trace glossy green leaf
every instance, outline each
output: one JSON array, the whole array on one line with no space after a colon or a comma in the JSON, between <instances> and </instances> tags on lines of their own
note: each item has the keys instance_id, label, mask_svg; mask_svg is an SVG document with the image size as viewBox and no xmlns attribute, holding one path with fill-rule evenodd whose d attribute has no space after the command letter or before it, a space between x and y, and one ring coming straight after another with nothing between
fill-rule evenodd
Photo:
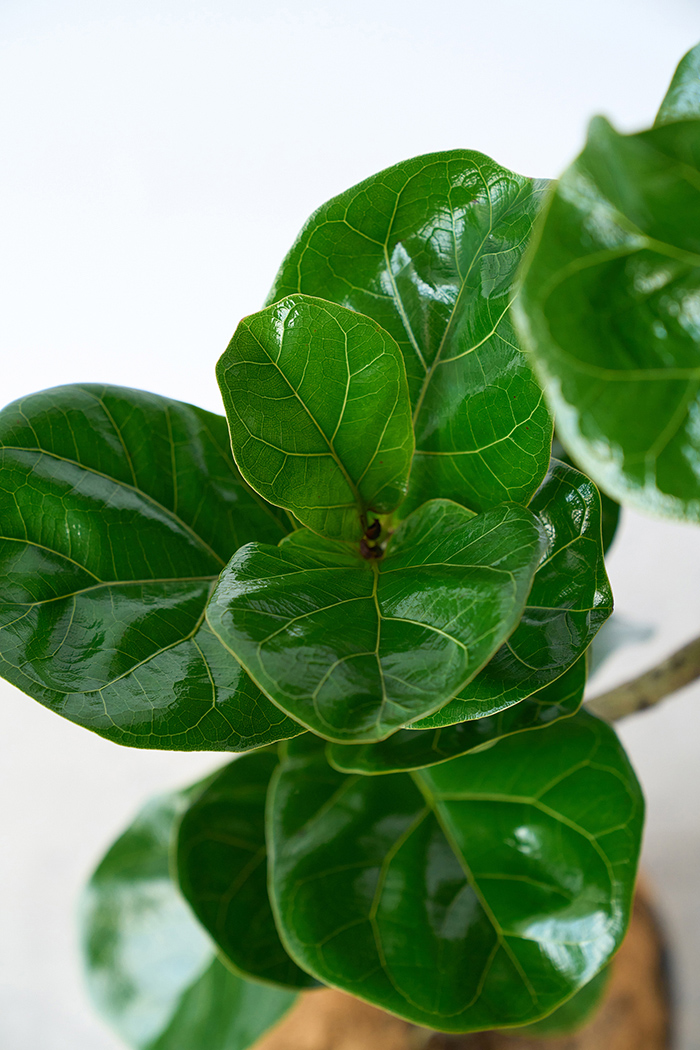
<instances>
[{"instance_id":1,"label":"glossy green leaf","mask_svg":"<svg viewBox=\"0 0 700 1050\"><path fill-rule=\"evenodd\" d=\"M611 977L611 968L610 964L605 967L573 996L549 1015L540 1021L516 1030L514 1034L526 1038L559 1037L576 1032L592 1020L596 1011L601 1005Z\"/></svg>"},{"instance_id":2,"label":"glossy green leaf","mask_svg":"<svg viewBox=\"0 0 700 1050\"><path fill-rule=\"evenodd\" d=\"M526 503L546 474L552 426L538 386L517 343L508 309L514 297L513 280L546 184L514 174L482 154L464 149L422 156L391 167L330 200L310 218L280 269L268 301L274 302L297 291L323 297L373 318L396 340L404 355L414 413L416 448L409 495L401 514L432 498L448 498L480 511L506 500Z\"/></svg>"},{"instance_id":3,"label":"glossy green leaf","mask_svg":"<svg viewBox=\"0 0 700 1050\"><path fill-rule=\"evenodd\" d=\"M285 986L304 987L317 984L289 958L279 939L272 914L267 891L267 854L265 840L265 799L270 778L278 763L277 755L269 750L242 756L219 772L183 815L178 835L177 864L180 888L197 916L236 971L242 974Z\"/></svg>"},{"instance_id":4,"label":"glossy green leaf","mask_svg":"<svg viewBox=\"0 0 700 1050\"><path fill-rule=\"evenodd\" d=\"M157 799L148 804L125 833L112 846L93 875L85 894L82 910L83 948L89 992L97 1009L133 1050L246 1050L291 1007L296 997L293 993L248 981L232 973L217 957L209 937L200 926L169 875L170 846L178 818L198 792L199 787Z\"/></svg>"},{"instance_id":5,"label":"glossy green leaf","mask_svg":"<svg viewBox=\"0 0 700 1050\"><path fill-rule=\"evenodd\" d=\"M359 745L327 744L326 759L336 769L342 772L369 775L404 771L426 767L469 753L479 752L493 746L498 740L514 734L548 727L558 720L575 714L582 702L586 679L585 657L581 657L572 667L553 683L518 703L494 715L466 721L431 730L415 731L411 728L400 730L384 740L376 743Z\"/></svg>"},{"instance_id":6,"label":"glossy green leaf","mask_svg":"<svg viewBox=\"0 0 700 1050\"><path fill-rule=\"evenodd\" d=\"M243 483L231 459L225 420L200 409L144 392L115 387L84 385L54 388L13 403L0 413L0 674L57 713L118 743L147 748L243 750L297 734L300 730L260 693L207 627L203 611L221 569L239 545L254 539L275 543L286 531L280 512L266 504Z\"/></svg>"},{"instance_id":7,"label":"glossy green leaf","mask_svg":"<svg viewBox=\"0 0 700 1050\"><path fill-rule=\"evenodd\" d=\"M601 505L601 518L603 549L604 553L607 553L615 537L621 518L621 508L620 504L599 490ZM562 446L555 433L552 449L552 457L570 465L576 469L579 469Z\"/></svg>"},{"instance_id":8,"label":"glossy green leaf","mask_svg":"<svg viewBox=\"0 0 700 1050\"><path fill-rule=\"evenodd\" d=\"M557 419L557 431L570 456L614 499L657 514L700 521L700 335L696 305L700 287L700 120L672 123L635 135L620 135L601 117L592 122L585 150L561 178L530 252L515 315Z\"/></svg>"},{"instance_id":9,"label":"glossy green leaf","mask_svg":"<svg viewBox=\"0 0 700 1050\"><path fill-rule=\"evenodd\" d=\"M434 714L413 723L412 729L437 728L494 713L534 693L559 677L588 647L599 629L612 611L613 599L605 568L601 538L601 504L598 490L591 480L569 465L553 461L547 476L528 508L536 514L548 539L548 545L536 573L524 612L517 628L482 671L457 697Z\"/></svg>"},{"instance_id":10,"label":"glossy green leaf","mask_svg":"<svg viewBox=\"0 0 700 1050\"><path fill-rule=\"evenodd\" d=\"M657 115L655 125L658 126L676 121L700 118L700 44L687 53L678 65L670 86Z\"/></svg>"},{"instance_id":11,"label":"glossy green leaf","mask_svg":"<svg viewBox=\"0 0 700 1050\"><path fill-rule=\"evenodd\" d=\"M254 543L239 550L222 574L206 613L213 631L238 658L254 680L285 711L323 737L343 742L381 739L399 727L442 706L472 678L518 624L544 544L538 520L527 508L506 504L478 516L450 501L431 501L406 519L394 534L384 558L370 562L333 541L324 541L305 530L293 533L277 548Z\"/></svg>"},{"instance_id":12,"label":"glossy green leaf","mask_svg":"<svg viewBox=\"0 0 700 1050\"><path fill-rule=\"evenodd\" d=\"M393 510L405 495L414 444L408 391L402 355L394 340L372 320L337 305L302 295L291 295L272 307L243 319L217 366L217 376L226 408L235 458L243 476L264 498L294 514L297 519L321 535L336 539L359 540L367 525L366 513L384 514Z\"/></svg>"},{"instance_id":13,"label":"glossy green leaf","mask_svg":"<svg viewBox=\"0 0 700 1050\"><path fill-rule=\"evenodd\" d=\"M595 976L620 944L628 922L642 828L643 802L637 780L612 729L583 711L543 732L518 734L500 741L491 749L418 771L376 777L343 775L329 767L317 742L306 735L286 746L287 756L271 784L268 813L271 896L280 933L291 955L317 978L425 1026L456 1032L526 1024L545 1016Z\"/></svg>"}]
</instances>

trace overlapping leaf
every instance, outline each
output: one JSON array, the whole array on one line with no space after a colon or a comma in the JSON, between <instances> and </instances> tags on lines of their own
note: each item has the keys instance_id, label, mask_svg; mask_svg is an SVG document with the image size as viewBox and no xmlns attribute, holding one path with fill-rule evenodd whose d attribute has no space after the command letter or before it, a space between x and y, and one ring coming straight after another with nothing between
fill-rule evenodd
<instances>
[{"instance_id":1,"label":"overlapping leaf","mask_svg":"<svg viewBox=\"0 0 700 1050\"><path fill-rule=\"evenodd\" d=\"M700 119L665 124L636 135L620 135L601 117L592 122L585 150L562 177L552 197L525 269L516 315L556 417L559 437L576 462L613 498L659 514L700 521L700 331L696 314L700 283Z\"/></svg>"},{"instance_id":2,"label":"overlapping leaf","mask_svg":"<svg viewBox=\"0 0 700 1050\"><path fill-rule=\"evenodd\" d=\"M603 549L604 553L607 553L616 535L621 518L621 505L599 489L601 505L601 518ZM578 470L576 465L561 444L555 433L552 448L552 458L568 464Z\"/></svg>"},{"instance_id":3,"label":"overlapping leaf","mask_svg":"<svg viewBox=\"0 0 700 1050\"><path fill-rule=\"evenodd\" d=\"M333 541L324 541L304 529L292 534L277 548L254 543L238 551L221 576L206 613L214 634L235 654L254 680L282 709L323 737L342 742L382 739L397 728L442 706L470 680L514 629L522 612L545 542L537 518L528 509L507 503L477 516L451 501L431 501L407 518L393 535L384 558L370 562Z\"/></svg>"},{"instance_id":4,"label":"overlapping leaf","mask_svg":"<svg viewBox=\"0 0 700 1050\"><path fill-rule=\"evenodd\" d=\"M0 573L0 674L61 715L120 743L149 748L243 750L294 735L301 730L263 696L206 626L203 610L222 567L240 545L254 539L275 543L286 531L281 512L267 505L242 482L230 456L225 419L199 409L148 393L116 387L85 385L56 388L21 400L0 412Z\"/></svg>"},{"instance_id":5,"label":"overlapping leaf","mask_svg":"<svg viewBox=\"0 0 700 1050\"><path fill-rule=\"evenodd\" d=\"M173 831L178 819L200 787L151 801L111 848L92 877L86 891L82 909L83 947L88 985L95 1006L133 1050L188 1050L197 1046L213 1050L246 1050L292 1006L296 996L291 992L247 981L233 974L217 957L213 945L181 896L169 873L169 855Z\"/></svg>"},{"instance_id":6,"label":"overlapping leaf","mask_svg":"<svg viewBox=\"0 0 700 1050\"><path fill-rule=\"evenodd\" d=\"M411 728L400 730L378 743L357 745L327 744L326 758L332 766L341 772L369 775L405 771L431 766L468 753L478 752L490 747L499 740L515 734L549 727L559 720L575 714L582 701L586 680L585 657L581 657L572 667L553 683L520 702L493 715L431 730L415 731Z\"/></svg>"},{"instance_id":7,"label":"overlapping leaf","mask_svg":"<svg viewBox=\"0 0 700 1050\"><path fill-rule=\"evenodd\" d=\"M501 741L489 750L419 771L376 777L343 775L329 767L317 742L307 735L287 745L287 757L272 782L268 821L272 901L282 939L299 963L320 979L420 1024L455 1032L529 1023L547 1014L594 977L620 944L628 921L641 835L643 803L637 780L611 728L582 711L541 733L519 734Z\"/></svg>"},{"instance_id":8,"label":"overlapping leaf","mask_svg":"<svg viewBox=\"0 0 700 1050\"><path fill-rule=\"evenodd\" d=\"M537 570L524 612L516 629L481 672L457 697L434 714L413 723L412 729L436 728L491 714L521 700L557 679L589 646L595 635L612 611L613 599L605 569L601 536L601 500L596 487L584 474L565 464L553 460L547 477L528 508L537 515L548 538L548 547Z\"/></svg>"},{"instance_id":9,"label":"overlapping leaf","mask_svg":"<svg viewBox=\"0 0 700 1050\"><path fill-rule=\"evenodd\" d=\"M334 539L359 540L365 530L367 510L379 515L393 510L405 495L414 443L404 363L395 341L372 320L337 305L302 295L292 295L271 307L243 320L217 367L217 375L227 413L235 457L245 479L269 501L288 510L317 533Z\"/></svg>"},{"instance_id":10,"label":"overlapping leaf","mask_svg":"<svg viewBox=\"0 0 700 1050\"><path fill-rule=\"evenodd\" d=\"M278 763L277 754L266 750L243 756L220 771L187 810L180 824L177 849L177 867L181 890L196 914L225 956L242 975L296 988L317 984L290 959L279 940L267 894L267 856L265 840L265 799L270 778Z\"/></svg>"},{"instance_id":11,"label":"overlapping leaf","mask_svg":"<svg viewBox=\"0 0 700 1050\"><path fill-rule=\"evenodd\" d=\"M700 119L700 44L687 53L679 64L667 93L658 112L655 123L656 126L681 120L694 119Z\"/></svg>"},{"instance_id":12,"label":"overlapping leaf","mask_svg":"<svg viewBox=\"0 0 700 1050\"><path fill-rule=\"evenodd\" d=\"M268 301L273 302L298 291L322 297L374 318L396 340L404 355L414 413L416 448L409 495L402 514L430 498L444 496L480 511L506 500L527 502L547 470L552 427L539 388L519 347L509 315L515 274L546 184L511 173L477 151L459 150L414 158L377 174L328 202L310 218L280 269Z\"/></svg>"}]
</instances>

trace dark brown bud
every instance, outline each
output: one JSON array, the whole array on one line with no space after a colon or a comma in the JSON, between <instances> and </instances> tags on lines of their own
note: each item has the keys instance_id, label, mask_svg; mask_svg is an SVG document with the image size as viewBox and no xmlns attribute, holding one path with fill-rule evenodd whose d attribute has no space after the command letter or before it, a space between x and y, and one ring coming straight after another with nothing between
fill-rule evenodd
<instances>
[{"instance_id":1,"label":"dark brown bud","mask_svg":"<svg viewBox=\"0 0 700 1050\"><path fill-rule=\"evenodd\" d=\"M369 560L381 558L383 553L381 546L371 546L363 536L360 542L360 550L362 557Z\"/></svg>"}]
</instances>

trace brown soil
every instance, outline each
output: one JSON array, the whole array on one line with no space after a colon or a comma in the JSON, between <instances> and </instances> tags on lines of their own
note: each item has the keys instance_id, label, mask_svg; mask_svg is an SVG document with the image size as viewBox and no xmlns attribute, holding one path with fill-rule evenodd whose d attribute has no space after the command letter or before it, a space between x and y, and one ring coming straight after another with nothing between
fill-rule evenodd
<instances>
[{"instance_id":1,"label":"brown soil","mask_svg":"<svg viewBox=\"0 0 700 1050\"><path fill-rule=\"evenodd\" d=\"M629 932L613 964L613 972L604 1003L591 1022L576 1035L559 1038L528 1039L497 1032L488 1032L465 1036L432 1035L341 992L326 989L305 993L287 1017L256 1045L256 1050L665 1050L669 1049L669 1005L663 963L662 941L646 887L639 886Z\"/></svg>"}]
</instances>

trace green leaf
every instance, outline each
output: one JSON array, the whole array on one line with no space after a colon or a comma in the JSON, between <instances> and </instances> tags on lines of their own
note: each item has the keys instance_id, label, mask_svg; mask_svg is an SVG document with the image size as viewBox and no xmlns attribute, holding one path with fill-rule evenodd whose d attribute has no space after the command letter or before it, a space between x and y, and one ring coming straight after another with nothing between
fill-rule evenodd
<instances>
[{"instance_id":1,"label":"green leaf","mask_svg":"<svg viewBox=\"0 0 700 1050\"><path fill-rule=\"evenodd\" d=\"M601 503L601 516L603 552L607 553L615 537L621 518L621 505L598 489ZM552 449L552 457L570 465L576 469L580 469L563 448L555 433Z\"/></svg>"},{"instance_id":2,"label":"green leaf","mask_svg":"<svg viewBox=\"0 0 700 1050\"><path fill-rule=\"evenodd\" d=\"M217 375L227 413L235 458L244 477L264 498L294 514L297 519L321 535L335 539L359 540L367 526L367 511L383 514L393 511L405 495L413 450L413 435L404 363L395 341L372 320L337 305L302 295L294 295L242 321L217 366Z\"/></svg>"},{"instance_id":3,"label":"green leaf","mask_svg":"<svg viewBox=\"0 0 700 1050\"><path fill-rule=\"evenodd\" d=\"M540 1021L516 1030L512 1034L526 1038L536 1038L544 1036L560 1037L576 1032L589 1022L600 1005L607 989L611 974L611 968L608 964L573 996L557 1009Z\"/></svg>"},{"instance_id":4,"label":"green leaf","mask_svg":"<svg viewBox=\"0 0 700 1050\"><path fill-rule=\"evenodd\" d=\"M242 975L297 988L316 985L314 981L291 960L279 940L267 894L267 856L265 840L265 799L270 778L278 763L277 755L269 750L243 756L222 769L186 811L180 825L177 849L177 866L181 890L197 916L236 971Z\"/></svg>"},{"instance_id":5,"label":"green leaf","mask_svg":"<svg viewBox=\"0 0 700 1050\"><path fill-rule=\"evenodd\" d=\"M384 740L373 744L351 745L329 743L326 748L327 761L336 769L342 772L369 775L406 771L430 766L469 753L479 752L491 747L500 739L519 733L548 727L558 720L575 714L582 701L586 680L586 660L582 656L572 667L553 683L529 697L497 714L431 730L415 731L411 728L400 730Z\"/></svg>"},{"instance_id":6,"label":"green leaf","mask_svg":"<svg viewBox=\"0 0 700 1050\"><path fill-rule=\"evenodd\" d=\"M588 647L599 629L612 612L613 598L605 568L601 538L601 504L598 490L591 480L570 466L553 460L547 477L528 507L536 514L548 539L548 545L536 572L525 610L516 629L483 670L457 697L434 714L413 723L413 729L432 729L492 714L534 693L558 678Z\"/></svg>"},{"instance_id":7,"label":"green leaf","mask_svg":"<svg viewBox=\"0 0 700 1050\"><path fill-rule=\"evenodd\" d=\"M539 733L519 734L500 741L490 750L418 771L375 777L342 775L327 765L318 741L306 735L287 745L287 756L271 783L268 810L268 844L271 866L270 891L278 928L289 952L306 969L324 981L421 1025L457 1032L525 1024L544 1017L594 977L621 943L629 918L643 820L643 800L636 778L612 729L583 711Z\"/></svg>"},{"instance_id":8,"label":"green leaf","mask_svg":"<svg viewBox=\"0 0 700 1050\"><path fill-rule=\"evenodd\" d=\"M384 558L370 562L333 541L324 541L303 529L291 535L277 548L254 543L240 550L225 569L207 609L207 617L213 631L236 656L254 680L285 712L323 737L341 742L379 740L403 725L442 706L472 678L517 625L544 545L537 518L526 508L506 504L477 516L450 501L431 501L405 520L393 535Z\"/></svg>"},{"instance_id":9,"label":"green leaf","mask_svg":"<svg viewBox=\"0 0 700 1050\"><path fill-rule=\"evenodd\" d=\"M700 283L700 121L688 120L629 136L620 135L601 117L592 122L585 150L563 176L551 199L526 265L516 317L556 416L558 435L572 458L614 499L653 513L700 522L700 336L695 307Z\"/></svg>"},{"instance_id":10,"label":"green leaf","mask_svg":"<svg viewBox=\"0 0 700 1050\"><path fill-rule=\"evenodd\" d=\"M404 355L414 413L416 448L409 495L401 514L434 497L448 498L480 511L507 500L526 503L546 473L551 441L551 425L540 390L517 343L509 313L515 274L547 183L514 174L478 152L459 150L423 156L392 166L327 202L310 218L280 269L268 301L273 302L298 291L322 297L374 318L397 342Z\"/></svg>"},{"instance_id":11,"label":"green leaf","mask_svg":"<svg viewBox=\"0 0 700 1050\"><path fill-rule=\"evenodd\" d=\"M655 126L683 120L700 119L700 44L687 53L678 65L668 91L661 105L655 121Z\"/></svg>"},{"instance_id":12,"label":"green leaf","mask_svg":"<svg viewBox=\"0 0 700 1050\"><path fill-rule=\"evenodd\" d=\"M245 980L231 972L216 956L214 946L191 912L171 878L169 870L169 852L177 820L202 785L151 801L105 855L86 889L82 909L82 939L88 986L94 1005L131 1048L140 1050L244 1050L249 1047L292 1006L295 994Z\"/></svg>"},{"instance_id":13,"label":"green leaf","mask_svg":"<svg viewBox=\"0 0 700 1050\"><path fill-rule=\"evenodd\" d=\"M116 742L140 747L187 750L244 750L294 735L301 730L263 696L206 626L203 611L222 567L241 544L254 539L275 543L286 531L282 518L243 483L231 459L225 420L200 409L148 393L116 387L83 385L54 388L11 404L0 413L0 674L59 714Z\"/></svg>"}]
</instances>

